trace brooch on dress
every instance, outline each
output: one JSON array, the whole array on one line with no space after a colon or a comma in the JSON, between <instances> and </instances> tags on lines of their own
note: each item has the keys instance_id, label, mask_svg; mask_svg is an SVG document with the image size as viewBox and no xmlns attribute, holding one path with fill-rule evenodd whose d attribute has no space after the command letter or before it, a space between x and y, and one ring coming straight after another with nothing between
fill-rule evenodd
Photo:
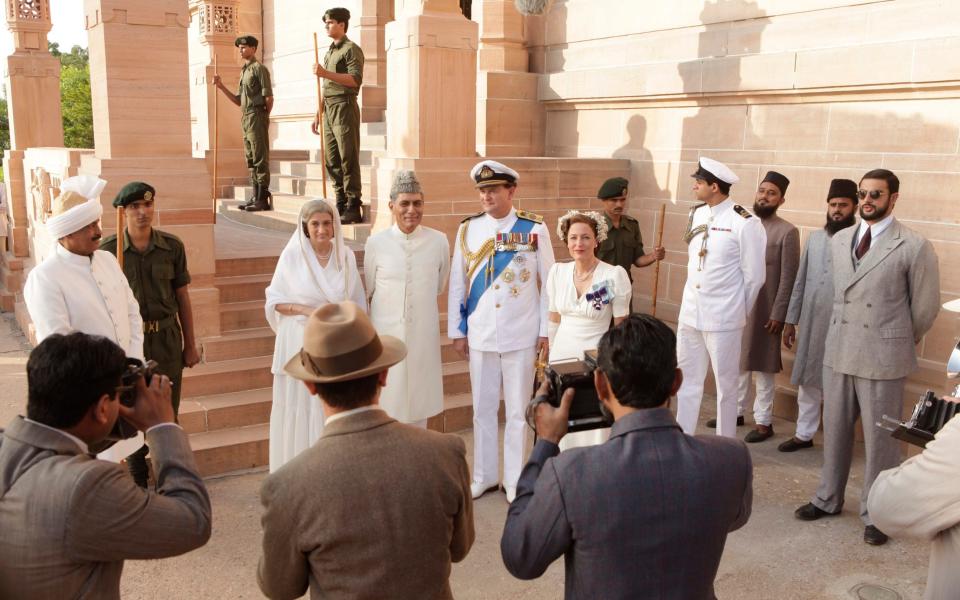
<instances>
[{"instance_id":1,"label":"brooch on dress","mask_svg":"<svg viewBox=\"0 0 960 600\"><path fill-rule=\"evenodd\" d=\"M598 311L602 310L604 305L609 304L615 296L611 291L612 285L612 281L608 279L596 284L592 285L592 291L586 294L587 301L591 303L594 309Z\"/></svg>"}]
</instances>

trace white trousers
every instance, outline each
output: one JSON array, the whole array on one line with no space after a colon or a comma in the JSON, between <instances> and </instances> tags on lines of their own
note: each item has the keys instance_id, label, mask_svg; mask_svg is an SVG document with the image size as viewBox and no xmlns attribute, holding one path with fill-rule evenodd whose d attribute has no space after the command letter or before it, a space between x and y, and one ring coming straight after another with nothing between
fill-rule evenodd
<instances>
[{"instance_id":1,"label":"white trousers","mask_svg":"<svg viewBox=\"0 0 960 600\"><path fill-rule=\"evenodd\" d=\"M736 437L737 397L737 385L740 372L739 366L742 336L742 328L730 331L708 332L702 331L680 323L677 332L677 350L678 366L683 372L683 383L677 394L678 407L677 420L685 433L692 435L696 430L708 365L712 365L714 371L717 391L717 434L729 437Z\"/></svg>"},{"instance_id":2,"label":"white trousers","mask_svg":"<svg viewBox=\"0 0 960 600\"><path fill-rule=\"evenodd\" d=\"M501 383L506 411L503 458L503 486L515 487L523 466L525 430L527 426L524 417L525 409L533 394L535 347L504 353L469 350L469 361L473 403L474 451L473 482L492 485L499 481L498 456L498 417Z\"/></svg>"},{"instance_id":3,"label":"white trousers","mask_svg":"<svg viewBox=\"0 0 960 600\"><path fill-rule=\"evenodd\" d=\"M819 426L822 397L822 390L812 386L806 386L800 385L798 393L798 416L795 436L798 440L805 441L811 440L814 436Z\"/></svg>"},{"instance_id":4,"label":"white trousers","mask_svg":"<svg viewBox=\"0 0 960 600\"><path fill-rule=\"evenodd\" d=\"M420 420L408 424L419 428L426 429L428 423L428 419L424 419Z\"/></svg>"},{"instance_id":5,"label":"white trousers","mask_svg":"<svg viewBox=\"0 0 960 600\"><path fill-rule=\"evenodd\" d=\"M755 376L756 386L756 391L754 403L754 419L757 424L768 426L772 425L772 411L775 394L775 373L745 371L741 373L738 379L738 415L743 415L745 406L749 395L751 376Z\"/></svg>"}]
</instances>

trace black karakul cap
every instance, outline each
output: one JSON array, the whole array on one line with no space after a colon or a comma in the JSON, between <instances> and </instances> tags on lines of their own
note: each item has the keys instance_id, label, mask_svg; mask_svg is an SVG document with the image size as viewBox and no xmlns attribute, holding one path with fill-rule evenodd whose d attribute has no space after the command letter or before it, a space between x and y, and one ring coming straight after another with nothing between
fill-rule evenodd
<instances>
[{"instance_id":1,"label":"black karakul cap","mask_svg":"<svg viewBox=\"0 0 960 600\"><path fill-rule=\"evenodd\" d=\"M785 195L790 182L788 178L779 172L773 171L768 171L761 183L766 182L774 184L780 191L781 195Z\"/></svg>"},{"instance_id":2,"label":"black karakul cap","mask_svg":"<svg viewBox=\"0 0 960 600\"><path fill-rule=\"evenodd\" d=\"M605 200L607 199L618 198L626 195L629 183L627 179L620 177L614 177L606 180L601 186L597 194L598 199Z\"/></svg>"},{"instance_id":3,"label":"black karakul cap","mask_svg":"<svg viewBox=\"0 0 960 600\"><path fill-rule=\"evenodd\" d=\"M856 204L858 200L858 186L856 182L848 179L832 179L827 196L828 201L833 198L841 197L850 199Z\"/></svg>"},{"instance_id":4,"label":"black karakul cap","mask_svg":"<svg viewBox=\"0 0 960 600\"><path fill-rule=\"evenodd\" d=\"M350 12L348 9L341 7L336 7L327 10L323 16L324 23L329 18L340 23L349 22L350 16Z\"/></svg>"},{"instance_id":5,"label":"black karakul cap","mask_svg":"<svg viewBox=\"0 0 960 600\"><path fill-rule=\"evenodd\" d=\"M245 45L249 47L258 47L258 42L257 38L251 35L244 35L236 38L235 42L235 46L238 47L241 45Z\"/></svg>"},{"instance_id":6,"label":"black karakul cap","mask_svg":"<svg viewBox=\"0 0 960 600\"><path fill-rule=\"evenodd\" d=\"M153 200L156 194L155 188L148 184L143 182L135 181L124 185L115 198L112 203L114 207L125 207L131 203L143 200Z\"/></svg>"}]
</instances>

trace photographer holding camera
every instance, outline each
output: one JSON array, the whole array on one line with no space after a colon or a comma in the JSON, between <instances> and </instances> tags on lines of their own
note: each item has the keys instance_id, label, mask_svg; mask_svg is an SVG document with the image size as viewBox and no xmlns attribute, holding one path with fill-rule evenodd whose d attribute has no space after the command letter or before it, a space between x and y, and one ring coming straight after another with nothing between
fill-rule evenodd
<instances>
[{"instance_id":1,"label":"photographer holding camera","mask_svg":"<svg viewBox=\"0 0 960 600\"><path fill-rule=\"evenodd\" d=\"M538 391L535 418L538 440L519 479L517 497L510 507L501 542L502 557L508 570L519 579L538 578L556 558L566 555L566 598L714 598L713 586L727 534L748 522L752 503L752 463L746 447L740 440L717 436L695 437L684 434L667 405L683 380L676 363L676 336L664 323L649 315L634 314L604 334L600 342L594 382L603 410L614 418L609 440L602 445L559 451L558 443L567 430L574 389L565 390L558 409L539 399L551 393L547 382Z\"/></svg>"},{"instance_id":2,"label":"photographer holding camera","mask_svg":"<svg viewBox=\"0 0 960 600\"><path fill-rule=\"evenodd\" d=\"M211 510L208 495L196 467L186 434L174 421L169 377L154 375L149 384L139 376L133 389L122 385L128 362L123 349L107 338L76 332L66 335L54 334L45 338L31 353L27 363L28 398L26 418L18 416L0 434L0 570L0 598L63 599L119 598L119 583L124 560L162 558L181 554L205 544L211 532ZM119 464L95 459L88 450L108 438L120 418L145 434L152 449L158 491L150 493L138 487ZM135 392L132 406L122 405L120 396Z\"/></svg>"}]
</instances>

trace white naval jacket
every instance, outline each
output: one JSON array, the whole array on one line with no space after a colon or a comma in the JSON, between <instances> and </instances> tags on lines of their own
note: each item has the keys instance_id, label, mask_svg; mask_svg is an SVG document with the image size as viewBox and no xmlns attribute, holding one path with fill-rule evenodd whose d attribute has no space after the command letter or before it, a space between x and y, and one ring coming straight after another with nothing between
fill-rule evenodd
<instances>
[{"instance_id":1,"label":"white naval jacket","mask_svg":"<svg viewBox=\"0 0 960 600\"><path fill-rule=\"evenodd\" d=\"M57 243L53 253L29 273L24 289L26 306L34 324L38 343L53 333L65 334L75 331L107 337L122 347L128 356L143 360L143 327L139 306L115 257L110 253L98 250L90 257L74 254Z\"/></svg>"},{"instance_id":2,"label":"white naval jacket","mask_svg":"<svg viewBox=\"0 0 960 600\"><path fill-rule=\"evenodd\" d=\"M702 205L693 209L690 230L697 233L688 240L688 269L678 322L701 331L732 331L743 327L766 277L765 255L766 249L766 234L760 220L742 208L738 211L732 199L728 198L716 206Z\"/></svg>"},{"instance_id":3,"label":"white naval jacket","mask_svg":"<svg viewBox=\"0 0 960 600\"><path fill-rule=\"evenodd\" d=\"M530 231L538 238L536 250L518 252L507 268L491 283L468 320L468 344L471 349L493 352L509 352L534 347L538 337L547 337L548 295L540 290L555 260L548 230L544 223L536 223ZM512 209L506 217L497 219L485 214L476 216L462 222L455 238L448 294L448 338L455 339L465 337L459 329L461 318L460 307L469 293L468 271L460 241L463 228L467 226L466 243L469 252L476 252L485 241L496 238L496 234L510 232L518 218L516 210ZM482 264L473 274L474 279L485 276L485 268Z\"/></svg>"}]
</instances>

